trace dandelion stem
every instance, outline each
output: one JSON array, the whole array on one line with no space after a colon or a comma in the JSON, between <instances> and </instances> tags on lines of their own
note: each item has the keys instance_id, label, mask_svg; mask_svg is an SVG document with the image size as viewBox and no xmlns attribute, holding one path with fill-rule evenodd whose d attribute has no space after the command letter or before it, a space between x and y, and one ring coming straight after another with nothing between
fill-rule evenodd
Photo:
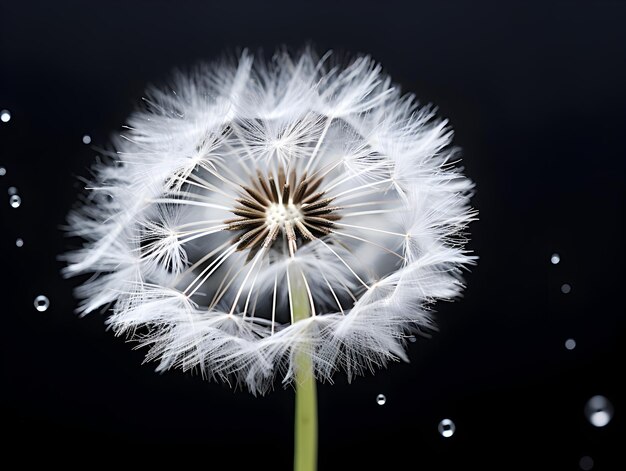
<instances>
[{"instance_id":1,"label":"dandelion stem","mask_svg":"<svg viewBox=\"0 0 626 471\"><path fill-rule=\"evenodd\" d=\"M312 357L305 347L301 347L296 354L296 383L294 449L294 471L315 471L317 467L317 409L316 386L313 370ZM293 318L295 322L305 319L312 315L305 281L299 270L289 270L291 304L293 312Z\"/></svg>"}]
</instances>

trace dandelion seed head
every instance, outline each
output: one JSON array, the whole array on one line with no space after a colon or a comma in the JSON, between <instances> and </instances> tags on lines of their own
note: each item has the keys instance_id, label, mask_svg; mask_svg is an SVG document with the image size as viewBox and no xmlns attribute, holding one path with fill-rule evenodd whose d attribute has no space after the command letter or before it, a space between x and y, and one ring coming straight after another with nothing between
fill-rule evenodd
<instances>
[{"instance_id":1,"label":"dandelion seed head","mask_svg":"<svg viewBox=\"0 0 626 471\"><path fill-rule=\"evenodd\" d=\"M320 59L307 49L296 56L280 51L268 62L245 51L237 60L200 65L188 73L176 73L168 87L148 89L138 110L130 116L124 131L112 141L115 148L96 165L86 201L68 216L68 233L83 239L83 247L67 254L66 276L94 273L77 291L81 315L111 305L107 323L117 335L125 335L147 349L146 361L158 361L158 372L177 367L244 387L256 394L269 390L278 376L285 385L293 382L296 352L310 354L316 379L331 381L336 371L344 371L349 378L397 360L406 360L405 338L434 328L431 304L440 299L454 299L462 289L462 270L476 260L466 249L468 224L477 217L468 203L474 187L457 165L459 150L451 146L452 132L446 121L437 118L432 107L419 107L413 96L403 95L372 59L362 55L346 65L338 64L329 53ZM289 287L297 284L306 291L311 317L295 320Z\"/></svg>"}]
</instances>

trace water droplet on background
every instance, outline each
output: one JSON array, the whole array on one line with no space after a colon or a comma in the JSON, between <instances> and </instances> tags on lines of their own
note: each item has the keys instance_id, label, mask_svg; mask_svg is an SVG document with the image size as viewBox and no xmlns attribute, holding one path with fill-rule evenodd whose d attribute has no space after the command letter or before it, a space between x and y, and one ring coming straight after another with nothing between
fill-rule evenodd
<instances>
[{"instance_id":1,"label":"water droplet on background","mask_svg":"<svg viewBox=\"0 0 626 471\"><path fill-rule=\"evenodd\" d=\"M565 347L567 350L571 350L575 349L576 345L576 341L575 340L570 338L565 341Z\"/></svg>"},{"instance_id":2,"label":"water droplet on background","mask_svg":"<svg viewBox=\"0 0 626 471\"><path fill-rule=\"evenodd\" d=\"M386 399L385 395L381 394L379 394L376 398L376 400L377 404L382 406L383 405L386 403Z\"/></svg>"},{"instance_id":3,"label":"water droplet on background","mask_svg":"<svg viewBox=\"0 0 626 471\"><path fill-rule=\"evenodd\" d=\"M50 304L49 300L46 296L42 295L40 295L35 298L34 303L35 308L40 312L43 312L47 310Z\"/></svg>"},{"instance_id":4,"label":"water droplet on background","mask_svg":"<svg viewBox=\"0 0 626 471\"><path fill-rule=\"evenodd\" d=\"M589 456L584 456L580 459L579 464L581 470L585 471L589 471L593 468L594 464L594 463L593 459Z\"/></svg>"},{"instance_id":5,"label":"water droplet on background","mask_svg":"<svg viewBox=\"0 0 626 471\"><path fill-rule=\"evenodd\" d=\"M456 427L453 421L449 419L443 419L438 425L438 430L441 435L445 438L448 438L452 436L455 432Z\"/></svg>"},{"instance_id":6,"label":"water droplet on background","mask_svg":"<svg viewBox=\"0 0 626 471\"><path fill-rule=\"evenodd\" d=\"M560 262L560 258L559 254L555 253L553 253L550 259L551 263L555 265L559 263Z\"/></svg>"},{"instance_id":7,"label":"water droplet on background","mask_svg":"<svg viewBox=\"0 0 626 471\"><path fill-rule=\"evenodd\" d=\"M85 144L89 144L91 143L91 139L90 135L86 134L82 137L82 142Z\"/></svg>"},{"instance_id":8,"label":"water droplet on background","mask_svg":"<svg viewBox=\"0 0 626 471\"><path fill-rule=\"evenodd\" d=\"M2 176L6 175L6 169L4 167L0 167L0 176Z\"/></svg>"},{"instance_id":9,"label":"water droplet on background","mask_svg":"<svg viewBox=\"0 0 626 471\"><path fill-rule=\"evenodd\" d=\"M17 238L15 243L17 247L21 247L25 244L24 243L23 239L19 238Z\"/></svg>"},{"instance_id":10,"label":"water droplet on background","mask_svg":"<svg viewBox=\"0 0 626 471\"><path fill-rule=\"evenodd\" d=\"M13 208L18 208L21 204L21 198L19 195L15 194L13 195L11 195L11 197L9 199L10 206Z\"/></svg>"},{"instance_id":11,"label":"water droplet on background","mask_svg":"<svg viewBox=\"0 0 626 471\"><path fill-rule=\"evenodd\" d=\"M417 340L415 336L409 336L409 338L408 338L411 343L415 343L416 341Z\"/></svg>"},{"instance_id":12,"label":"water droplet on background","mask_svg":"<svg viewBox=\"0 0 626 471\"><path fill-rule=\"evenodd\" d=\"M4 110L0 111L0 121L7 123L11 118L11 114L9 110L3 109Z\"/></svg>"},{"instance_id":13,"label":"water droplet on background","mask_svg":"<svg viewBox=\"0 0 626 471\"><path fill-rule=\"evenodd\" d=\"M597 395L590 398L587 402L584 409L585 415L591 424L597 427L604 427L611 421L614 411L613 406L607 398L601 395Z\"/></svg>"},{"instance_id":14,"label":"water droplet on background","mask_svg":"<svg viewBox=\"0 0 626 471\"><path fill-rule=\"evenodd\" d=\"M571 285L564 283L561 287L561 291L563 294L567 294L571 292Z\"/></svg>"},{"instance_id":15,"label":"water droplet on background","mask_svg":"<svg viewBox=\"0 0 626 471\"><path fill-rule=\"evenodd\" d=\"M9 195L13 195L17 194L17 188L13 186L12 186L7 189Z\"/></svg>"}]
</instances>

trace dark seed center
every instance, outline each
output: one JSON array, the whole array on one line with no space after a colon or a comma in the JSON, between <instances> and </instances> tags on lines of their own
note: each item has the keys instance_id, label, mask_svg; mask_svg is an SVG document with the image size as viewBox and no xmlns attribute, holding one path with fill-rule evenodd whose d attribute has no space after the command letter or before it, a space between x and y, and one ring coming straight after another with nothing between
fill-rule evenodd
<instances>
[{"instance_id":1,"label":"dark seed center","mask_svg":"<svg viewBox=\"0 0 626 471\"><path fill-rule=\"evenodd\" d=\"M259 171L250 184L241 188L241 195L232 211L237 217L225 221L227 230L240 232L232 242L237 245L237 250L250 249L249 259L253 258L260 249L268 249L279 240L286 242L290 255L293 256L299 245L331 233L336 226L335 222L342 217L336 212L341 208L331 205L334 197L325 197L325 191L318 190L324 177L314 174L308 177L306 172L299 176L294 169L287 174L281 165L275 178L271 172L266 175ZM277 238L282 233L281 239Z\"/></svg>"}]
</instances>

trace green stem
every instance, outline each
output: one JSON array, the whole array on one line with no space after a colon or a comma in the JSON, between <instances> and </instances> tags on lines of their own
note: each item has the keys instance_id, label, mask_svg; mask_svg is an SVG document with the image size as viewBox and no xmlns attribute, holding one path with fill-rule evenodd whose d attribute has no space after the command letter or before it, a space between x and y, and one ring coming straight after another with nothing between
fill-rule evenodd
<instances>
[{"instance_id":1,"label":"green stem","mask_svg":"<svg viewBox=\"0 0 626 471\"><path fill-rule=\"evenodd\" d=\"M305 349L296 353L296 391L295 414L294 461L294 471L315 471L317 467L317 410L316 387L311 356ZM294 322L307 318L311 315L311 311L305 284L301 273L296 270L290 271L289 275L290 283L290 293Z\"/></svg>"}]
</instances>

